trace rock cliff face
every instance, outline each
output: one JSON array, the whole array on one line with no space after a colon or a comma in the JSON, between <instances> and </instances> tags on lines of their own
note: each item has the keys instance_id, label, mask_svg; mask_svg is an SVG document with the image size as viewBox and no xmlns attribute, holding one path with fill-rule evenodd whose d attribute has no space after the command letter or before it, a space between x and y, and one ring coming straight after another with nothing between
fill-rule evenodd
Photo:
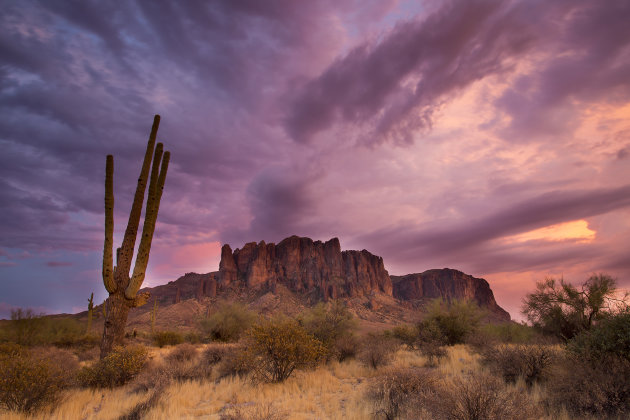
<instances>
[{"instance_id":1,"label":"rock cliff face","mask_svg":"<svg viewBox=\"0 0 630 420\"><path fill-rule=\"evenodd\" d=\"M510 315L497 304L487 281L452 269L438 269L402 276L390 276L384 267L383 259L366 251L341 251L339 240L334 238L326 242L316 241L304 237L292 236L278 243L251 242L233 251L226 243L222 248L219 272L203 280L203 295L211 297L219 295L228 288L255 290L263 289L275 292L277 284L281 284L294 292L308 296L313 300L368 296L379 293L404 301L414 301L441 298L448 301L456 299L471 300L488 310L497 320L510 320Z\"/></svg>"},{"instance_id":2,"label":"rock cliff face","mask_svg":"<svg viewBox=\"0 0 630 420\"><path fill-rule=\"evenodd\" d=\"M441 298L448 301L457 299L474 301L481 307L488 309L495 317L505 320L510 320L510 314L498 306L488 283L485 279L474 277L457 270L445 268L429 270L422 273L410 274L402 276L391 276L393 284L393 296L398 299L407 301L414 300Z\"/></svg>"},{"instance_id":3,"label":"rock cliff face","mask_svg":"<svg viewBox=\"0 0 630 420\"><path fill-rule=\"evenodd\" d=\"M366 251L341 251L339 240L334 238L324 243L307 238L292 236L277 244L261 242L257 244L253 242L231 252L229 245L223 245L219 273L219 289L235 284L252 288L267 288L273 291L277 284L282 284L294 292L310 294L323 299L362 296L377 292L392 296L392 282L383 264L383 259Z\"/></svg>"}]
</instances>

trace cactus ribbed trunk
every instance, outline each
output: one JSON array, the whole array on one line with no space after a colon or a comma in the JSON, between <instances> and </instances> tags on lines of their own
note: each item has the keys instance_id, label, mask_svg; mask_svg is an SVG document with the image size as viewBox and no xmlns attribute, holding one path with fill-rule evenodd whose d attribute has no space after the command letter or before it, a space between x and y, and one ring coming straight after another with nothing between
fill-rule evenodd
<instances>
[{"instance_id":1,"label":"cactus ribbed trunk","mask_svg":"<svg viewBox=\"0 0 630 420\"><path fill-rule=\"evenodd\" d=\"M156 114L151 130L129 218L122 245L116 252L116 267L113 267L113 209L114 205L113 188L113 156L107 156L106 165L105 196L105 237L103 259L103 281L109 296L104 306L106 308L104 328L101 344L101 358L105 357L116 345L123 343L128 315L131 308L140 306L146 303L150 296L148 292L138 293L145 277L151 245L161 198L169 163L170 155L168 151L164 152L162 143L155 144L160 118ZM149 172L151 172L145 216L141 239L132 276L129 275L131 267L145 192L149 178Z\"/></svg>"},{"instance_id":2,"label":"cactus ribbed trunk","mask_svg":"<svg viewBox=\"0 0 630 420\"><path fill-rule=\"evenodd\" d=\"M115 293L110 295L104 304L107 308L107 314L104 325L104 330L101 345L101 352L100 357L102 358L111 352L114 346L122 344L125 336L125 329L130 308L132 307L128 304L123 292L119 290Z\"/></svg>"}]
</instances>

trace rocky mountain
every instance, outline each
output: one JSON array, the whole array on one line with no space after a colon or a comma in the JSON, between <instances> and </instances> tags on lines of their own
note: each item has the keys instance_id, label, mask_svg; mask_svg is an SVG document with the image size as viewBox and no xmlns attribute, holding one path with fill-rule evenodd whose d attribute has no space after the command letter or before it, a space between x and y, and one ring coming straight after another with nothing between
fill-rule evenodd
<instances>
[{"instance_id":1,"label":"rocky mountain","mask_svg":"<svg viewBox=\"0 0 630 420\"><path fill-rule=\"evenodd\" d=\"M249 288L265 288L273 291L279 282L294 292L307 294L316 300L325 300L346 297L365 296L375 292L392 295L392 281L384 267L382 258L374 255L365 250L359 251L341 251L339 240L334 238L324 243L307 238L292 236L276 244L267 244L263 241L259 243L248 243L241 249L237 249L233 252L228 244L223 245L219 270L219 284L221 288L236 284L245 285Z\"/></svg>"},{"instance_id":2,"label":"rocky mountain","mask_svg":"<svg viewBox=\"0 0 630 420\"><path fill-rule=\"evenodd\" d=\"M401 276L390 276L384 266L383 258L366 251L342 251L337 237L323 242L304 237L292 236L278 243L252 242L234 250L227 244L223 245L218 272L203 274L190 273L169 284L148 289L161 304L170 304L193 298L245 299L251 302L262 299L267 307L273 302L277 306L279 300L292 296L305 305L340 298L352 302L358 313L364 313L367 318L371 318L370 312L383 312L382 317L393 320L404 315L432 299L439 298L450 301L455 299L472 300L484 308L497 320L510 320L510 315L497 304L487 281L452 269L439 269Z\"/></svg>"},{"instance_id":3,"label":"rocky mountain","mask_svg":"<svg viewBox=\"0 0 630 420\"><path fill-rule=\"evenodd\" d=\"M462 299L474 301L481 307L486 309L500 319L510 320L510 314L499 306L496 302L492 291L487 281L481 278L477 278L454 269L445 268L428 270L422 273L418 273L401 276L391 276L393 284L393 296L397 299L405 301L413 301L440 298L444 300Z\"/></svg>"}]
</instances>

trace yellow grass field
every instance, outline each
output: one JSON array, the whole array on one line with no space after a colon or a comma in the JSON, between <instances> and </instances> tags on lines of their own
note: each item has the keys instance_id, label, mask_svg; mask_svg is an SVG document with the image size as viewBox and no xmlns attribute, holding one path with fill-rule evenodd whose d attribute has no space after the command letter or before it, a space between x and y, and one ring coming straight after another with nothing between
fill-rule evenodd
<instances>
[{"instance_id":1,"label":"yellow grass field","mask_svg":"<svg viewBox=\"0 0 630 420\"><path fill-rule=\"evenodd\" d=\"M334 362L310 371L298 371L282 384L253 384L247 378L231 377L219 380L189 381L172 384L165 390L158 403L142 418L151 420L164 419L220 419L222 414L237 413L247 418L265 418L264 414L270 412L283 414L287 419L368 419L373 417L373 407L365 395L369 380L390 367L423 367L427 360L416 352L400 348L389 366L375 370L365 367L355 360L341 363ZM62 402L51 412L28 416L0 411L0 419L16 420L48 418L58 420L80 419L85 420L91 419L98 420L115 419L127 413L137 404L149 398L150 392L134 393L131 384L112 390L71 390L66 393ZM448 354L436 368L442 376L449 378L469 372L482 370L477 355L472 354L463 344L448 348ZM541 389L535 385L529 392L522 383L515 384L536 404L541 398ZM152 349L152 357L158 360L168 352L167 349ZM569 420L569 416L562 414L554 419Z\"/></svg>"}]
</instances>

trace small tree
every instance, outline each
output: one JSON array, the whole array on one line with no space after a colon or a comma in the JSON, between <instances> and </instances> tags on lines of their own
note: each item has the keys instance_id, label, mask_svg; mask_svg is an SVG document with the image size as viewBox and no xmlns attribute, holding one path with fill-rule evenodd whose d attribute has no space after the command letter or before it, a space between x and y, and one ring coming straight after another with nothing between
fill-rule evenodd
<instances>
[{"instance_id":1,"label":"small tree","mask_svg":"<svg viewBox=\"0 0 630 420\"><path fill-rule=\"evenodd\" d=\"M322 302L316 305L304 314L304 315L299 321L306 331L323 343L330 355L336 352L335 348L340 339L351 336L356 326L356 321L347 308L344 302L336 300L327 305Z\"/></svg>"},{"instance_id":2,"label":"small tree","mask_svg":"<svg viewBox=\"0 0 630 420\"><path fill-rule=\"evenodd\" d=\"M222 303L217 311L208 317L200 321L201 328L213 341L222 341L226 342L233 341L237 341L243 332L247 330L253 324L256 319L256 314L248 309L243 305L238 303Z\"/></svg>"},{"instance_id":3,"label":"small tree","mask_svg":"<svg viewBox=\"0 0 630 420\"><path fill-rule=\"evenodd\" d=\"M579 289L571 284L566 282L562 278L558 281L553 278L547 278L541 282L537 283L536 291L527 295L523 302L522 312L535 327L544 333L552 335L567 341L583 331L589 330L595 321L618 306L627 306L627 294L620 298L616 298L618 290L615 279L602 273L590 277Z\"/></svg>"},{"instance_id":4,"label":"small tree","mask_svg":"<svg viewBox=\"0 0 630 420\"><path fill-rule=\"evenodd\" d=\"M256 379L265 382L281 382L287 379L297 369L316 365L323 355L324 351L322 344L295 321L288 318L275 318L277 319L263 321L253 326L246 335L246 354L253 363Z\"/></svg>"},{"instance_id":5,"label":"small tree","mask_svg":"<svg viewBox=\"0 0 630 420\"><path fill-rule=\"evenodd\" d=\"M472 302L455 300L449 304L438 299L431 304L425 317L419 326L421 337L424 330L431 330L431 334L432 339L438 339L435 334L436 330L442 335L444 344L451 345L463 343L467 337L476 331L479 326L483 314L477 305Z\"/></svg>"}]
</instances>

